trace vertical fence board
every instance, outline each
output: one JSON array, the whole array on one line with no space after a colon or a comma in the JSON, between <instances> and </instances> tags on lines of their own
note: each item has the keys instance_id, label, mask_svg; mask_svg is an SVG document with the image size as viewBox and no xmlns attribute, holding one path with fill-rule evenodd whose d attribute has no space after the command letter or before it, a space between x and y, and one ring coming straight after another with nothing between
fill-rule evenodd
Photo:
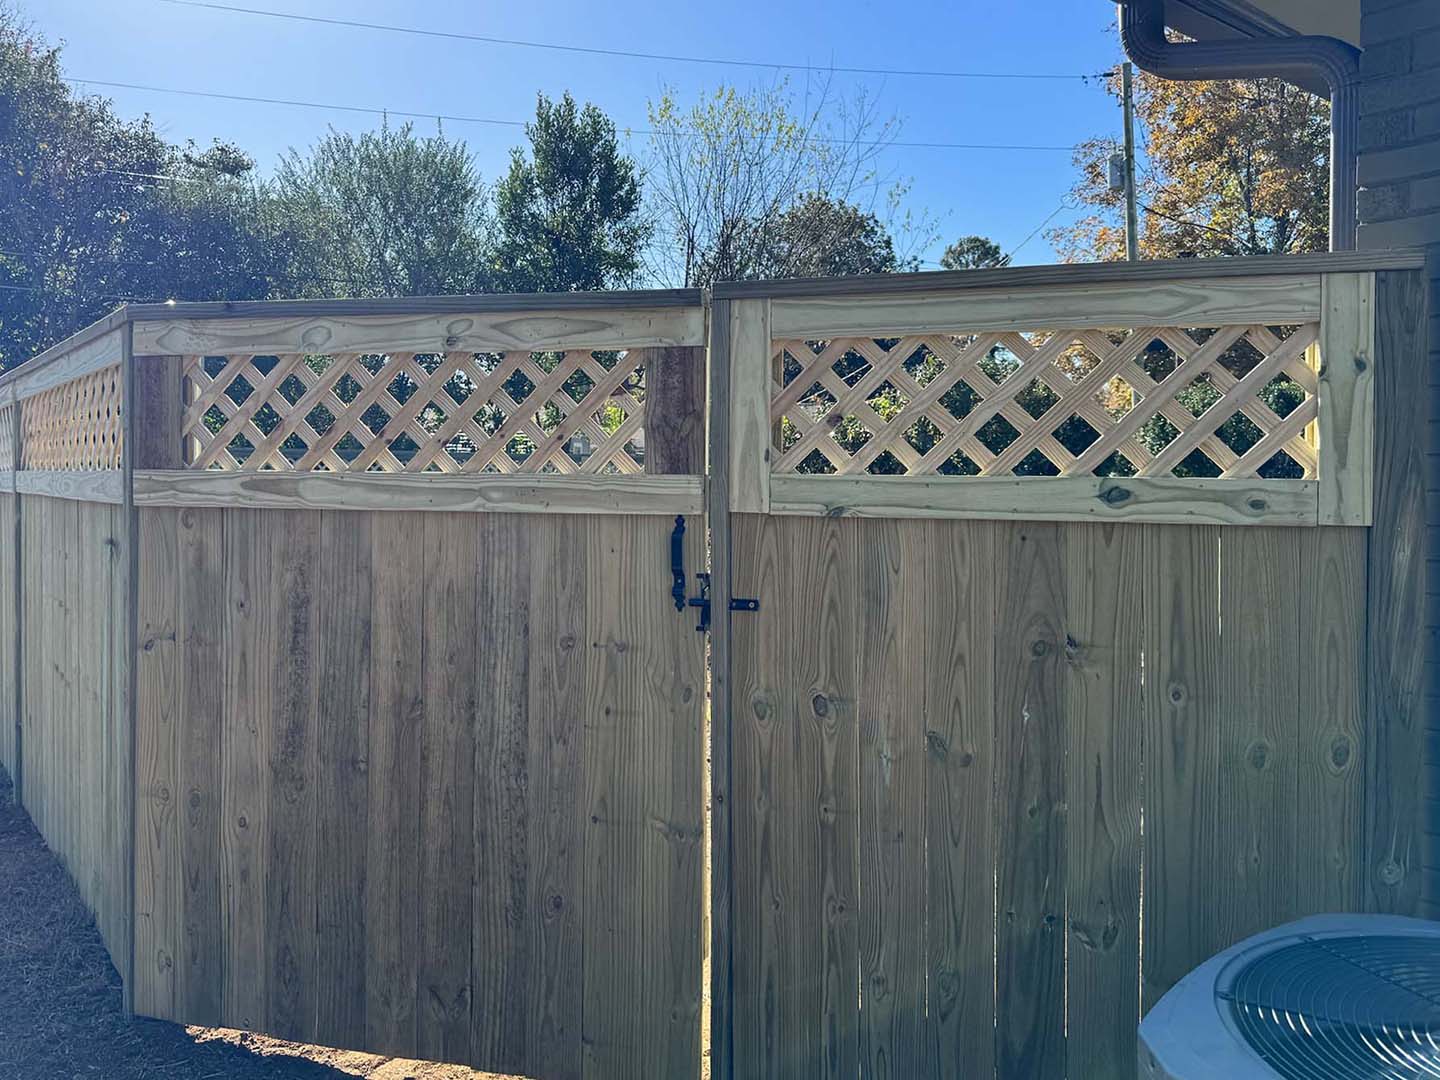
<instances>
[{"instance_id":1,"label":"vertical fence board","mask_svg":"<svg viewBox=\"0 0 1440 1080\"><path fill-rule=\"evenodd\" d=\"M1061 528L1042 524L1010 524L999 528L995 656L997 851L1000 855L997 876L997 1063L1001 1076L1064 1077L1066 1069L1064 1040L1065 814L1064 766L1065 720L1061 710L1061 667L1064 661L1064 537Z\"/></svg>"},{"instance_id":2,"label":"vertical fence board","mask_svg":"<svg viewBox=\"0 0 1440 1080\"><path fill-rule=\"evenodd\" d=\"M922 532L909 522L865 521L853 525L855 547L853 573L858 574L858 638L855 645L860 788L859 823L860 850L859 913L861 972L860 1048L863 1074L878 1076L913 1076L922 1068L925 1001L924 937L925 889L923 718L924 671L923 562L927 557ZM834 989L843 1002L846 987L838 983Z\"/></svg>"},{"instance_id":3,"label":"vertical fence board","mask_svg":"<svg viewBox=\"0 0 1440 1080\"><path fill-rule=\"evenodd\" d=\"M135 891L134 1008L143 1014L168 1019L176 1018L175 958L182 956L183 946L175 934L179 857L173 819L178 781L174 759L178 710L176 671L178 554L175 544L177 511L151 511L140 516L140 552L137 677Z\"/></svg>"},{"instance_id":4,"label":"vertical fence board","mask_svg":"<svg viewBox=\"0 0 1440 1080\"><path fill-rule=\"evenodd\" d=\"M142 526L154 513L163 515L152 528L175 529L178 556L176 633L181 654L176 667L179 715L178 752L179 757L183 934L183 949L177 977L177 1000L183 1003L185 1017L197 1023L218 1024L223 1020L224 959L221 928L225 888L216 856L223 840L221 751L224 729L225 610L217 600L224 588L224 511L212 508L173 512L141 511Z\"/></svg>"},{"instance_id":5,"label":"vertical fence board","mask_svg":"<svg viewBox=\"0 0 1440 1080\"><path fill-rule=\"evenodd\" d=\"M532 964L529 950L532 922L540 915L529 907L530 870L528 844L527 790L531 784L547 784L549 778L529 774L529 685L531 641L530 523L520 515L486 515L476 522L479 544L477 600L476 668L482 691L478 694L475 757L474 830L476 881L473 900L472 961L472 1048L475 1059L495 1071L521 1074L531 1071L526 1029Z\"/></svg>"},{"instance_id":6,"label":"vertical fence board","mask_svg":"<svg viewBox=\"0 0 1440 1080\"><path fill-rule=\"evenodd\" d=\"M315 800L318 829L317 850L325 869L316 876L316 938L315 977L318 990L315 1038L326 1045L363 1046L366 1035L366 969L368 881L367 862L369 794L370 679L372 670L372 516L364 513L328 512L321 514L316 602L318 606L316 656L318 688L316 730L317 790Z\"/></svg>"},{"instance_id":7,"label":"vertical fence board","mask_svg":"<svg viewBox=\"0 0 1440 1080\"><path fill-rule=\"evenodd\" d=\"M424 546L417 541L418 526L408 514L377 514L372 520L370 568L372 625L371 714L368 741L368 796L365 913L367 965L365 1007L367 1045L383 1053L413 1057L417 1048L416 1008L418 999L420 822L419 786L414 779L420 775L420 742L424 713L422 642L424 631L423 591L418 585L426 570Z\"/></svg>"},{"instance_id":8,"label":"vertical fence board","mask_svg":"<svg viewBox=\"0 0 1440 1080\"><path fill-rule=\"evenodd\" d=\"M1136 1063L1134 1026L1139 1020L1141 805L1141 745L1134 723L1142 714L1142 607L1139 574L1143 534L1140 526L1078 525L1067 528L1064 558L1066 636L1063 697L1066 720L1067 878L1068 936L1067 999L1068 1069L1074 1077L1121 1077L1134 1075Z\"/></svg>"},{"instance_id":9,"label":"vertical fence board","mask_svg":"<svg viewBox=\"0 0 1440 1080\"><path fill-rule=\"evenodd\" d=\"M1215 873L1215 826L1219 748L1219 688L1226 674L1220 670L1218 527L1146 526L1140 574L1145 607L1146 690L1142 753L1146 780L1142 993L1142 1010L1148 1010L1172 985L1215 951L1207 914L1217 903Z\"/></svg>"},{"instance_id":10,"label":"vertical fence board","mask_svg":"<svg viewBox=\"0 0 1440 1080\"><path fill-rule=\"evenodd\" d=\"M1425 372L1428 359L1425 346L1426 282L1420 272L1383 272L1376 276L1376 411L1385 420L1378 425L1375 444L1374 515L1368 557L1367 625L1368 629L1367 689L1369 708L1366 809L1366 910L1414 915L1419 908L1425 780L1421 767L1424 745L1424 697L1426 560L1425 447L1430 418Z\"/></svg>"},{"instance_id":11,"label":"vertical fence board","mask_svg":"<svg viewBox=\"0 0 1440 1080\"><path fill-rule=\"evenodd\" d=\"M527 817L531 829L528 861L532 872L528 908L533 914L527 951L533 963L527 1010L533 1071L541 1077L576 1078L581 1071L583 979L576 977L584 930L583 866L586 831L584 780L586 681L589 643L585 638L585 607L589 562L584 521L571 517L555 517L531 539L531 578L530 775L545 781L530 784Z\"/></svg>"},{"instance_id":12,"label":"vertical fence board","mask_svg":"<svg viewBox=\"0 0 1440 1080\"><path fill-rule=\"evenodd\" d=\"M19 496L10 491L0 491L0 538L9 549L0 553L0 767L4 768L14 784L17 772L16 761L18 706L18 650L20 631L17 608L19 604L17 563L18 557L17 511Z\"/></svg>"},{"instance_id":13,"label":"vertical fence board","mask_svg":"<svg viewBox=\"0 0 1440 1080\"><path fill-rule=\"evenodd\" d=\"M475 533L466 515L428 514L422 521L426 571L424 585L424 695L426 704L421 745L421 812L424 841L420 858L421 901L418 1044L420 1056L435 1060L464 1062L470 1058L470 1022L471 894L473 867L474 728L477 690L474 665L477 543Z\"/></svg>"},{"instance_id":14,"label":"vertical fence board","mask_svg":"<svg viewBox=\"0 0 1440 1080\"><path fill-rule=\"evenodd\" d=\"M222 929L224 940L224 1013L231 1025L253 1030L265 1023L267 963L265 875L270 778L269 759L274 713L274 670L279 642L278 614L269 598L274 549L267 534L271 520L262 511L226 510L224 528L225 595L227 602L224 700L229 703L222 740L222 876L227 885Z\"/></svg>"},{"instance_id":15,"label":"vertical fence board","mask_svg":"<svg viewBox=\"0 0 1440 1080\"><path fill-rule=\"evenodd\" d=\"M1295 536L1289 529L1223 529L1220 535L1219 778L1216 827L1216 903L1209 907L1214 921L1212 944L1218 949L1288 920L1294 913L1295 877L1298 716L1300 665L1299 583L1310 579L1296 570L1304 565L1294 549Z\"/></svg>"},{"instance_id":16,"label":"vertical fence board","mask_svg":"<svg viewBox=\"0 0 1440 1080\"><path fill-rule=\"evenodd\" d=\"M995 849L993 789L994 749L994 648L992 630L995 608L995 526L988 522L930 522L923 525L925 698L924 705L927 901L928 1005L926 1017L927 1056L924 1075L990 1077L994 1072L994 863Z\"/></svg>"},{"instance_id":17,"label":"vertical fence board","mask_svg":"<svg viewBox=\"0 0 1440 1080\"><path fill-rule=\"evenodd\" d=\"M1296 816L1309 840L1296 846L1296 915L1360 910L1363 874L1365 734L1367 728L1365 678L1365 569L1367 534L1362 528L1322 528L1306 531L1299 539L1298 565L1305 567L1300 595L1300 654L1302 673L1299 683Z\"/></svg>"}]
</instances>

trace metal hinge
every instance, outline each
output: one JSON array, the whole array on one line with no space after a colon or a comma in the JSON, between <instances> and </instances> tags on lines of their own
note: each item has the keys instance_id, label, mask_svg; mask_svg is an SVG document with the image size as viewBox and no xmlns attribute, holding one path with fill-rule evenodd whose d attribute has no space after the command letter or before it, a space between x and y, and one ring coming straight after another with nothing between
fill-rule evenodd
<instances>
[{"instance_id":1,"label":"metal hinge","mask_svg":"<svg viewBox=\"0 0 1440 1080\"><path fill-rule=\"evenodd\" d=\"M704 633L711 629L712 600L710 594L712 578L710 572L697 572L695 576L699 590L696 596L687 598L686 577L684 566L684 542L685 524L683 516L677 516L671 538L671 564L672 582L671 593L677 612L683 612L687 606L697 608L699 616L696 631ZM757 598L730 598L727 609L732 612L757 612L761 608Z\"/></svg>"}]
</instances>

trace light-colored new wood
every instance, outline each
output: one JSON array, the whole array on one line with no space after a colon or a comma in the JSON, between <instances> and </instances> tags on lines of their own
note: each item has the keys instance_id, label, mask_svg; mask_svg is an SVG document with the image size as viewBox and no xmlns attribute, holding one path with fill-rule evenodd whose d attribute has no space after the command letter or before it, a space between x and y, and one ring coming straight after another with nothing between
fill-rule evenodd
<instances>
[{"instance_id":1,"label":"light-colored new wood","mask_svg":"<svg viewBox=\"0 0 1440 1080\"><path fill-rule=\"evenodd\" d=\"M190 320L149 320L135 323L136 354L277 355L290 353L479 352L609 349L704 345L703 311L698 306L639 309L421 315L360 315L339 317L269 316Z\"/></svg>"},{"instance_id":2,"label":"light-colored new wood","mask_svg":"<svg viewBox=\"0 0 1440 1080\"><path fill-rule=\"evenodd\" d=\"M1170 477L1126 478L1075 477L1061 478L843 477L786 475L771 478L771 511L776 514L836 516L1113 521L1243 525L1315 525L1317 510L1317 484L1313 481L1275 480L1214 480Z\"/></svg>"},{"instance_id":3,"label":"light-colored new wood","mask_svg":"<svg viewBox=\"0 0 1440 1080\"><path fill-rule=\"evenodd\" d=\"M120 469L123 449L121 403L123 394L121 366L117 364L96 370L36 393L24 400L21 413L20 459L22 468L41 470L89 470Z\"/></svg>"},{"instance_id":4,"label":"light-colored new wood","mask_svg":"<svg viewBox=\"0 0 1440 1080\"><path fill-rule=\"evenodd\" d=\"M1318 437L1320 461L1320 524L1369 525L1373 518L1373 494L1375 399L1375 278L1373 274L1327 275L1323 280L1323 310L1320 348Z\"/></svg>"},{"instance_id":5,"label":"light-colored new wood","mask_svg":"<svg viewBox=\"0 0 1440 1080\"><path fill-rule=\"evenodd\" d=\"M23 402L104 369L118 366L122 357L124 331L123 327L107 331L77 344L72 348L37 366L23 365L11 375L18 399Z\"/></svg>"},{"instance_id":6,"label":"light-colored new wood","mask_svg":"<svg viewBox=\"0 0 1440 1080\"><path fill-rule=\"evenodd\" d=\"M910 295L813 297L772 300L772 333L776 339L827 339L840 336L948 333L982 328L996 331L1025 330L1042 325L1100 329L1117 326L1214 326L1232 324L1289 325L1317 320L1321 313L1320 276L1299 276L1187 281L1182 278L1150 282L978 290Z\"/></svg>"},{"instance_id":7,"label":"light-colored new wood","mask_svg":"<svg viewBox=\"0 0 1440 1080\"><path fill-rule=\"evenodd\" d=\"M366 474L155 471L135 474L135 503L143 507L247 507L261 509L305 509L568 514L631 514L662 516L699 513L703 509L704 480L695 476L615 476L553 477Z\"/></svg>"},{"instance_id":8,"label":"light-colored new wood","mask_svg":"<svg viewBox=\"0 0 1440 1080\"><path fill-rule=\"evenodd\" d=\"M119 470L37 470L21 470L13 475L14 490L21 494L34 495L85 502L121 505L124 499L123 473Z\"/></svg>"},{"instance_id":9,"label":"light-colored new wood","mask_svg":"<svg viewBox=\"0 0 1440 1080\"><path fill-rule=\"evenodd\" d=\"M730 362L729 401L730 442L729 447L729 480L731 509L736 512L766 512L769 507L769 482L771 470L771 432L769 400L772 391L770 306L767 300L747 300L730 303L730 328L728 341Z\"/></svg>"}]
</instances>

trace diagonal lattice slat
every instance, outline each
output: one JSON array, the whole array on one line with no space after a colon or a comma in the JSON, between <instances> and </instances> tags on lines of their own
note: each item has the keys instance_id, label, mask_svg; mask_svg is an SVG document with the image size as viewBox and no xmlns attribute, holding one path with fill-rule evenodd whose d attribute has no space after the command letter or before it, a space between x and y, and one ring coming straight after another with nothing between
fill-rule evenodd
<instances>
[{"instance_id":1,"label":"diagonal lattice slat","mask_svg":"<svg viewBox=\"0 0 1440 1080\"><path fill-rule=\"evenodd\" d=\"M25 469L69 471L112 470L122 468L123 428L121 409L123 394L121 367L116 365L98 370L36 394L23 402L20 411L21 437L21 467Z\"/></svg>"},{"instance_id":2,"label":"diagonal lattice slat","mask_svg":"<svg viewBox=\"0 0 1440 1080\"><path fill-rule=\"evenodd\" d=\"M1070 329L911 335L892 340L866 337L774 342L770 412L776 473L806 472L1006 475L1171 474L1247 478L1288 457L1281 474L1313 479L1318 466L1313 430L1318 408L1316 375L1309 350L1319 336L1317 323L1295 327L1235 326L1208 327L1148 326L1116 330Z\"/></svg>"},{"instance_id":3,"label":"diagonal lattice slat","mask_svg":"<svg viewBox=\"0 0 1440 1080\"><path fill-rule=\"evenodd\" d=\"M187 357L184 362L186 459L188 468L212 470L449 473L640 473L644 469L645 375L637 354L572 351L558 353L333 355Z\"/></svg>"}]
</instances>

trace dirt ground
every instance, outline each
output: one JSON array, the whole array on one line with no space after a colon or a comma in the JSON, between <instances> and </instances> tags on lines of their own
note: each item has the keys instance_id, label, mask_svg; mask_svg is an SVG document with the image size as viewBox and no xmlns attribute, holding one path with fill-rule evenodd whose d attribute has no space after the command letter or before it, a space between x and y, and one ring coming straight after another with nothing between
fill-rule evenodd
<instances>
[{"instance_id":1,"label":"dirt ground","mask_svg":"<svg viewBox=\"0 0 1440 1080\"><path fill-rule=\"evenodd\" d=\"M124 1016L119 975L110 962L93 921L66 874L25 813L14 804L10 777L0 768L0 1080L72 1080L99 1076L111 1080L324 1080L358 1076L379 1080L503 1080L470 1069L395 1059L281 1041L236 1031L195 1028Z\"/></svg>"}]
</instances>

